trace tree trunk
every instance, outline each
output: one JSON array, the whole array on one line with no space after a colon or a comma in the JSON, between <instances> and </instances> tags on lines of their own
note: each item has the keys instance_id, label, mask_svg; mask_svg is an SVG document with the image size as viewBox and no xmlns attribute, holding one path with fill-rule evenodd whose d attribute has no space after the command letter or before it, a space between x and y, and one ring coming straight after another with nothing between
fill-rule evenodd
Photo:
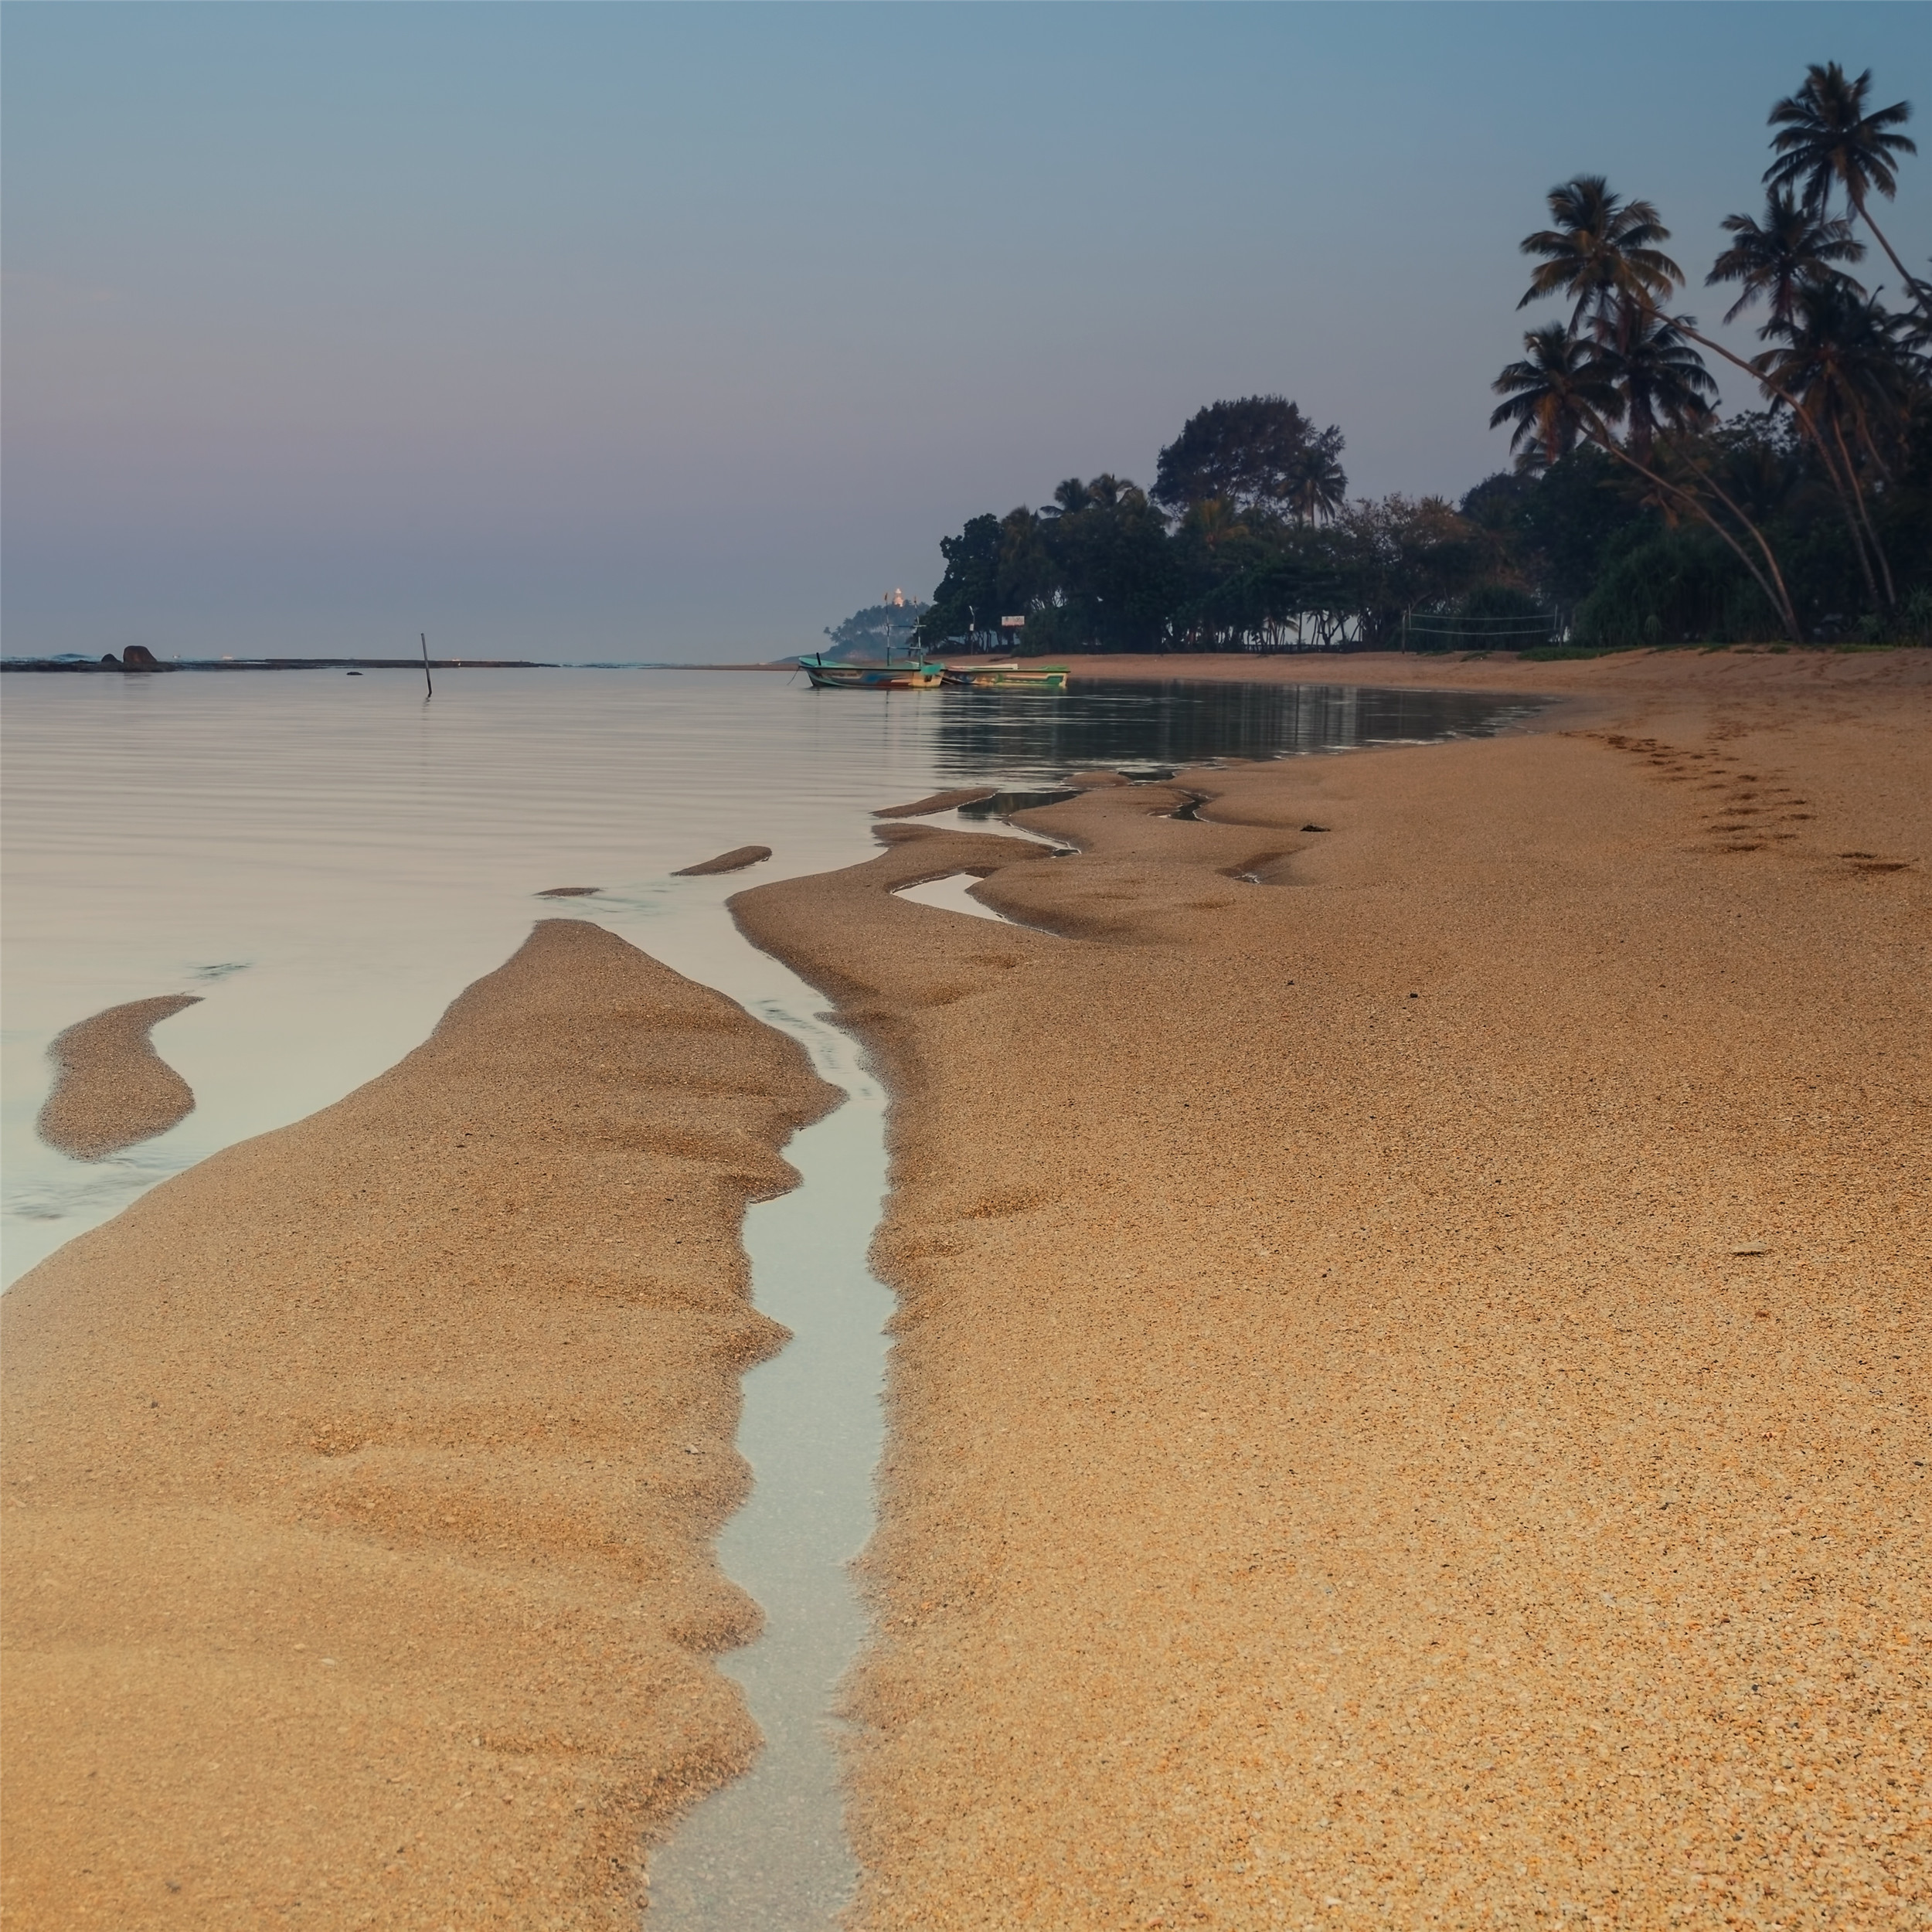
<instances>
[{"instance_id":1,"label":"tree trunk","mask_svg":"<svg viewBox=\"0 0 1932 1932\"><path fill-rule=\"evenodd\" d=\"M1888 611L1895 607L1897 600L1888 561L1871 522L1862 488L1859 484L1849 450L1845 448L1842 426L1834 419L1833 430L1855 493L1858 511L1884 577L1883 604Z\"/></svg>"},{"instance_id":2,"label":"tree trunk","mask_svg":"<svg viewBox=\"0 0 1932 1932\"><path fill-rule=\"evenodd\" d=\"M1906 269L1887 238L1872 216L1862 196L1853 197L1853 205L1858 214L1871 231L1902 278L1908 297L1922 309L1926 306L1919 281Z\"/></svg>"},{"instance_id":3,"label":"tree trunk","mask_svg":"<svg viewBox=\"0 0 1932 1932\"><path fill-rule=\"evenodd\" d=\"M1672 484L1645 466L1607 437L1591 434L1590 440L1655 485L1685 502L1713 529L1747 570L1777 612L1791 641L1803 643L1802 634L1781 576L1760 533L1734 505L1730 506L1766 553L1773 580L1769 580L1728 530L1693 494Z\"/></svg>"},{"instance_id":4,"label":"tree trunk","mask_svg":"<svg viewBox=\"0 0 1932 1932\"><path fill-rule=\"evenodd\" d=\"M1825 473L1841 502L1861 570L1876 599L1879 594L1853 504L1852 488L1840 471L1823 434L1811 414L1790 391L1771 380L1751 363L1682 321L1677 325L1685 335L1732 363L1786 404L1814 446Z\"/></svg>"}]
</instances>

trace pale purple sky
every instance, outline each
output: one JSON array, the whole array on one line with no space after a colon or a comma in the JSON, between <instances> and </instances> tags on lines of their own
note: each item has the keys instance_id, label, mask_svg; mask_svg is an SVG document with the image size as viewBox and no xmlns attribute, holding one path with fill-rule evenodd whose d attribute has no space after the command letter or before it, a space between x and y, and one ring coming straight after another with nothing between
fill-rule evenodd
<instances>
[{"instance_id":1,"label":"pale purple sky","mask_svg":"<svg viewBox=\"0 0 1932 1932\"><path fill-rule=\"evenodd\" d=\"M1816 59L1873 67L1883 99L1927 94L1928 13L1917 5L9 5L5 10L6 639L11 654L148 645L164 654L400 651L425 628L439 651L573 658L733 658L792 651L890 585L930 592L943 533L1104 468L1146 481L1191 410L1218 397L1279 390L1344 430L1353 491L1458 493L1507 460L1487 423L1489 379L1519 348L1520 240L1556 179L1589 170L1661 204L1707 322L1727 304L1699 287L1726 213L1759 205L1768 106ZM1932 247L1925 161L1885 214L1908 258Z\"/></svg>"}]
</instances>

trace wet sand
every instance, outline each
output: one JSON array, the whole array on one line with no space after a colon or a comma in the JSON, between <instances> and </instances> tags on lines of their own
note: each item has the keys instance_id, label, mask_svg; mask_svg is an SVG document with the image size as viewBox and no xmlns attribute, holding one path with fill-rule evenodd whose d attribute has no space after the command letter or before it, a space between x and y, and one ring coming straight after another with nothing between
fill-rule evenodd
<instances>
[{"instance_id":1,"label":"wet sand","mask_svg":"<svg viewBox=\"0 0 1932 1932\"><path fill-rule=\"evenodd\" d=\"M1928 1378L1932 654L1645 654L1574 664L1157 660L1108 672L1467 684L1570 696L1549 729L1500 739L1182 774L1174 786L1100 788L1023 821L1085 849L1073 859L909 825L868 866L739 895L746 930L835 998L894 1083L893 1192L876 1259L899 1293L881 1526L866 1569L882 1631L852 1692L859 1927L1915 1926L1932 1912L1927 1780ZM913 878L966 869L1019 927L992 927L891 896ZM1155 815L1206 793L1197 822Z\"/></svg>"},{"instance_id":2,"label":"wet sand","mask_svg":"<svg viewBox=\"0 0 1932 1932\"><path fill-rule=\"evenodd\" d=\"M672 876L699 876L739 871L772 857L772 849L765 845L753 845L734 849L708 859L675 869Z\"/></svg>"},{"instance_id":3,"label":"wet sand","mask_svg":"<svg viewBox=\"0 0 1932 1932\"><path fill-rule=\"evenodd\" d=\"M717 1570L711 1541L748 1480L733 1445L741 1371L784 1338L752 1308L739 1229L746 1204L794 1183L776 1149L833 1098L795 1045L592 924L545 920L511 961L455 1001L430 1041L389 1073L307 1121L217 1154L28 1274L0 1302L5 1355L5 1913L15 1926L617 1927L636 1922L643 1845L749 1760L756 1742L739 1692L709 1660L757 1628L757 1608Z\"/></svg>"},{"instance_id":4,"label":"wet sand","mask_svg":"<svg viewBox=\"0 0 1932 1932\"><path fill-rule=\"evenodd\" d=\"M49 1053L56 1068L55 1084L36 1122L41 1139L77 1160L97 1160L167 1131L194 1111L194 1095L186 1083L158 1056L148 1036L154 1025L199 1002L197 995L163 995L116 1005L66 1029L53 1041Z\"/></svg>"}]
</instances>

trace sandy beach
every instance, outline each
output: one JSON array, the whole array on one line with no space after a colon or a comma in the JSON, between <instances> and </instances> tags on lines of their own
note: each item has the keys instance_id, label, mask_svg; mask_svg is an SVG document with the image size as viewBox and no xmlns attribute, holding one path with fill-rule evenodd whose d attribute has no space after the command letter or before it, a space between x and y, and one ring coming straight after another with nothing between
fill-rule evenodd
<instances>
[{"instance_id":1,"label":"sandy beach","mask_svg":"<svg viewBox=\"0 0 1932 1932\"><path fill-rule=\"evenodd\" d=\"M739 1230L746 1204L793 1185L777 1148L834 1097L791 1043L592 924L546 920L512 960L457 998L430 1039L389 1073L311 1119L213 1156L57 1253L5 1296L5 1914L19 1927L616 1927L636 1922L645 1844L749 1760L755 1733L710 1655L755 1631L760 1613L717 1570L710 1543L748 1480L733 1446L741 1372L784 1338L751 1308Z\"/></svg>"},{"instance_id":2,"label":"sandy beach","mask_svg":"<svg viewBox=\"0 0 1932 1932\"><path fill-rule=\"evenodd\" d=\"M825 992L892 1083L893 1187L875 1256L898 1294L879 1529L863 1565L879 1632L850 1689L857 1927L1916 1926L1932 1910L1927 1806L1927 975L1932 654L1660 654L1545 665L1401 659L1099 661L1091 674L1480 685L1561 699L1532 729L1498 738L1091 782L1022 824L1072 848L888 817L868 863L739 893L740 925ZM614 1926L635 1922L645 1849L756 1748L740 1698L710 1659L758 1624L710 1548L747 1478L732 1445L741 1372L783 1338L750 1308L739 1229L746 1204L791 1184L778 1149L832 1097L784 1038L587 922L548 920L393 1070L318 1115L203 1162L28 1274L5 1298L6 1910L22 1925ZM1004 926L895 899L894 887L964 871Z\"/></svg>"},{"instance_id":3,"label":"sandy beach","mask_svg":"<svg viewBox=\"0 0 1932 1932\"><path fill-rule=\"evenodd\" d=\"M1101 788L1023 821L1083 849L1060 860L907 825L869 865L740 895L746 930L834 996L893 1081L893 1191L876 1258L899 1294L881 1526L866 1563L881 1634L857 1678L852 1765L864 1928L1527 1925L1909 1927L1932 1912L1927 1789L1927 1091L1932 662L1923 655L1667 654L1539 665L1390 660L1103 662L1098 673L1486 684L1565 696L1544 729L1501 739L1180 774L1172 786ZM997 928L891 898L894 884L958 869L1021 926ZM1197 822L1161 815L1204 794Z\"/></svg>"}]
</instances>

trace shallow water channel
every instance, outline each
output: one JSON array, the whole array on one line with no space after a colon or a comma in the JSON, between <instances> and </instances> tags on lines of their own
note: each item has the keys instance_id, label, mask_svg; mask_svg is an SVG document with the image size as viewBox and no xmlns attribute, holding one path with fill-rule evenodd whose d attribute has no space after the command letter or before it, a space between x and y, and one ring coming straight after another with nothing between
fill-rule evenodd
<instances>
[{"instance_id":1,"label":"shallow water channel","mask_svg":"<svg viewBox=\"0 0 1932 1932\"><path fill-rule=\"evenodd\" d=\"M4 714L6 975L1 1222L8 1280L169 1175L226 1145L311 1114L385 1069L422 1039L455 993L505 960L539 917L590 917L799 1039L848 1100L787 1148L804 1185L747 1216L756 1298L796 1339L747 1375L739 1444L755 1471L753 1494L720 1540L723 1566L766 1609L765 1634L723 1663L744 1685L767 1747L750 1774L704 1803L652 1865L652 1923L692 1932L796 1932L832 1923L855 1877L842 1831L831 1705L865 1629L848 1566L870 1533L889 1298L865 1260L885 1188L884 1095L815 992L738 934L725 901L747 884L853 864L873 853L871 809L969 782L1040 788L1075 769L1149 767L1229 754L1254 758L1489 732L1525 716L1530 703L1483 696L1285 685L1090 686L1071 694L811 694L775 675L600 668L440 673L433 701L400 672L9 677ZM180 991L202 1000L156 1029L155 1048L195 1090L196 1110L169 1133L102 1162L68 1160L34 1135L53 1033L108 1005ZM772 861L737 876L674 879L676 866L754 842L775 848ZM956 876L907 896L986 917ZM595 896L548 901L533 896L555 886L596 886Z\"/></svg>"}]
</instances>

